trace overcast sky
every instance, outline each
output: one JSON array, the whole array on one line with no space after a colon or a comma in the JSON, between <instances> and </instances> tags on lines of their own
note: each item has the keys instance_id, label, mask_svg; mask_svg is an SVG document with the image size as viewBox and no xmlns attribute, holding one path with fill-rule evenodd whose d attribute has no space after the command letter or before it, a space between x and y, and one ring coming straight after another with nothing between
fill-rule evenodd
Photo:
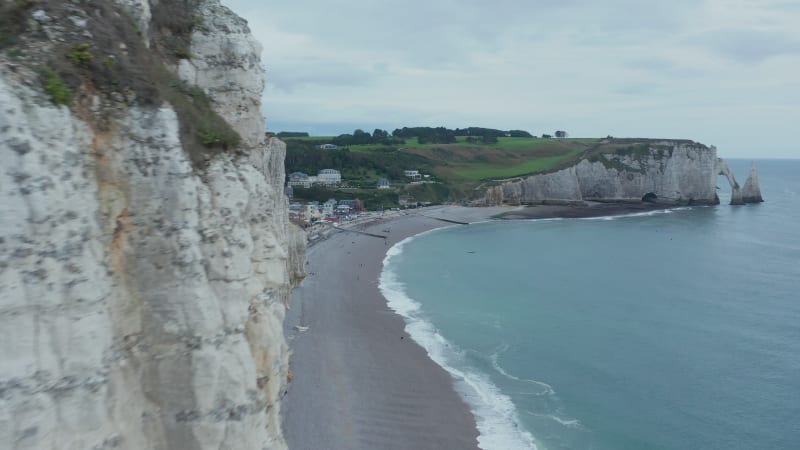
<instances>
[{"instance_id":1,"label":"overcast sky","mask_svg":"<svg viewBox=\"0 0 800 450\"><path fill-rule=\"evenodd\" d=\"M563 129L576 138L600 136L686 138L717 146L722 157L800 157L797 135L800 128L800 0L491 0L222 0L224 4L248 20L254 36L263 44L263 63L268 71L263 108L271 131L308 131L316 135L411 126L484 127L527 130L538 135Z\"/></svg>"}]
</instances>

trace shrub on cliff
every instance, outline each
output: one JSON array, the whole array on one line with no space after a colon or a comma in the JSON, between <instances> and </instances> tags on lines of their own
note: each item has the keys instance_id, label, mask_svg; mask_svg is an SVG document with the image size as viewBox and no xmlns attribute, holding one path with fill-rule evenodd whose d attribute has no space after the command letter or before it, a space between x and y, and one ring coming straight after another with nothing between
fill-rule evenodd
<instances>
[{"instance_id":1,"label":"shrub on cliff","mask_svg":"<svg viewBox=\"0 0 800 450\"><path fill-rule=\"evenodd\" d=\"M67 105L71 102L72 96L72 92L60 76L51 69L47 67L42 74L42 79L45 91L48 95L53 103L57 105Z\"/></svg>"},{"instance_id":2,"label":"shrub on cliff","mask_svg":"<svg viewBox=\"0 0 800 450\"><path fill-rule=\"evenodd\" d=\"M28 13L35 3L35 0L0 0L0 49L12 46L17 42L17 37L25 31L29 22Z\"/></svg>"},{"instance_id":3,"label":"shrub on cliff","mask_svg":"<svg viewBox=\"0 0 800 450\"><path fill-rule=\"evenodd\" d=\"M72 48L68 54L68 58L76 65L81 65L86 64L93 60L94 56L90 50L91 46L89 43L82 43L72 47Z\"/></svg>"},{"instance_id":4,"label":"shrub on cliff","mask_svg":"<svg viewBox=\"0 0 800 450\"><path fill-rule=\"evenodd\" d=\"M87 107L93 96L103 97L105 105L130 105L160 107L165 101L172 105L178 115L182 145L195 166L201 166L212 154L236 148L242 140L234 129L214 110L212 101L201 89L177 80L172 69L180 58L191 57L188 53L192 32L203 24L202 17L197 14L198 0L175 0L158 2L153 8L153 19L149 33L151 40L149 48L145 46L135 20L115 2L67 2L60 0L0 0L0 48L10 42L25 50L27 64L39 71L43 89L54 104L71 105L77 108ZM32 8L46 11L46 19L31 21ZM100 128L106 126L107 116L99 115L92 118ZM85 20L62 20L68 17L85 17ZM11 41L4 36L14 34ZM48 45L37 45L44 40Z\"/></svg>"},{"instance_id":5,"label":"shrub on cliff","mask_svg":"<svg viewBox=\"0 0 800 450\"><path fill-rule=\"evenodd\" d=\"M179 116L183 131L189 135L185 138L192 138L207 148L231 149L239 145L241 138L222 117L217 114L213 109L211 100L202 89L177 79L171 79L164 87L162 93L167 101L171 103ZM197 155L189 149L193 157L202 157L202 155Z\"/></svg>"}]
</instances>

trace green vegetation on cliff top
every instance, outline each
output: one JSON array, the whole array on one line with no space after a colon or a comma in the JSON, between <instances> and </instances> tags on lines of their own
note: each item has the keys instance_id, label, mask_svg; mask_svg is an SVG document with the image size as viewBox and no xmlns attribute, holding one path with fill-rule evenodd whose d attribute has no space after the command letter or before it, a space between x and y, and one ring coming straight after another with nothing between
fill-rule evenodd
<instances>
[{"instance_id":1,"label":"green vegetation on cliff top","mask_svg":"<svg viewBox=\"0 0 800 450\"><path fill-rule=\"evenodd\" d=\"M359 189L374 189L378 178L389 178L398 189L399 195L412 197L419 201L443 202L464 200L480 193L475 188L493 180L502 179L556 170L575 162L578 158L598 143L600 139L548 139L528 137L498 137L488 144L481 139L457 135L452 143L420 143L417 137L405 138L394 144L358 144L323 150L319 146L333 141L335 137L298 137L284 138L287 144L286 173L299 172L315 175L320 170L329 168L339 170L348 187ZM412 181L404 176L404 170L416 170L431 176L423 180L435 183L402 185ZM301 189L295 189L296 196L310 200L327 195L346 195L347 192L320 192L316 195ZM386 207L395 205L397 196L390 200L382 198L379 202ZM350 196L357 194L363 198L366 192L350 192Z\"/></svg>"},{"instance_id":2,"label":"green vegetation on cliff top","mask_svg":"<svg viewBox=\"0 0 800 450\"><path fill-rule=\"evenodd\" d=\"M188 56L182 49L189 48L192 33L204 27L197 7L202 3L198 0L176 0L152 5L152 21L149 35L150 45L146 46L136 23L117 2L68 2L61 0L0 0L0 51L19 64L37 73L42 89L53 103L75 109L82 108L79 100L99 96L112 108L123 108L127 105L157 107L168 101L179 118L181 142L195 166L201 169L214 154L237 151L241 138L225 119L217 113L213 101L203 89L179 80L174 71L177 59ZM97 114L90 117L94 127L108 128L111 114ZM68 18L92 17L88 20L64 20Z\"/></svg>"},{"instance_id":3,"label":"green vegetation on cliff top","mask_svg":"<svg viewBox=\"0 0 800 450\"><path fill-rule=\"evenodd\" d=\"M287 150L286 169L287 173L298 171L314 174L320 169L329 168L340 170L345 179L358 178L366 170L372 173L363 182L373 182L382 177L393 179L403 177L403 170L418 170L432 175L441 181L457 184L513 177L549 171L574 160L597 143L600 139L551 139L512 137L499 137L495 143L468 142L468 137L458 136L453 143L428 143L420 144L418 138L409 138L400 143L391 145L375 144L350 145L333 150L321 150L316 146L333 141L333 137L286 138Z\"/></svg>"},{"instance_id":4,"label":"green vegetation on cliff top","mask_svg":"<svg viewBox=\"0 0 800 450\"><path fill-rule=\"evenodd\" d=\"M583 138L539 138L531 137L440 135L432 137L449 142L429 142L432 138L389 136L379 133L377 142L341 145L334 149L319 149L320 144L369 140L369 133L360 132L352 135L330 136L303 136L283 137L287 143L286 173L303 172L314 176L321 169L331 168L339 170L350 188L373 189L379 178L389 178L402 195L412 195L410 189L420 184L401 186L411 181L403 175L403 170L416 170L431 176L423 180L438 183L438 188L416 188L419 196L428 201L463 200L481 192L477 187L495 183L499 180L555 171L571 166L583 159L598 161L611 168L628 170L616 158L602 155L627 156L637 159L653 154L663 157L671 155L671 145L663 145L659 140L647 139ZM684 140L675 142L686 144L693 142Z\"/></svg>"}]
</instances>

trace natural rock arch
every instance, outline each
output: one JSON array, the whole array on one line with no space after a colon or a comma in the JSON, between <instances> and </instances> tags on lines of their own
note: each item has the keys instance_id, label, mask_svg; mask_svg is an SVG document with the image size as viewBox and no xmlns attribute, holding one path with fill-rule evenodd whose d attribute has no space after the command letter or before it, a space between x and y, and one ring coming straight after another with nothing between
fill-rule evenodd
<instances>
[{"instance_id":1,"label":"natural rock arch","mask_svg":"<svg viewBox=\"0 0 800 450\"><path fill-rule=\"evenodd\" d=\"M727 179L731 187L731 198L730 205L740 205L744 204L741 192L740 187L728 165L722 158L718 158L716 171L717 175L724 175Z\"/></svg>"}]
</instances>

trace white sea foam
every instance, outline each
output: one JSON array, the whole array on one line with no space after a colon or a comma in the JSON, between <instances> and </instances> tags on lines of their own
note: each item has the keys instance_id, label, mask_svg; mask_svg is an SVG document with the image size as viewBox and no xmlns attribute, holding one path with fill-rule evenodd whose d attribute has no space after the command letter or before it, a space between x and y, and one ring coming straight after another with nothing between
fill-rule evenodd
<instances>
[{"instance_id":1,"label":"white sea foam","mask_svg":"<svg viewBox=\"0 0 800 450\"><path fill-rule=\"evenodd\" d=\"M533 416L546 418L554 421L568 428L583 428L583 427L578 419L567 419L551 414L543 414L533 413L529 411L525 411Z\"/></svg>"},{"instance_id":2,"label":"white sea foam","mask_svg":"<svg viewBox=\"0 0 800 450\"><path fill-rule=\"evenodd\" d=\"M642 212L622 214L617 215L603 216L592 217L578 218L578 220L605 220L603 221L615 220L623 218L635 217L654 216L664 214L671 214L675 212L689 210L693 208L687 206L685 207L680 207L665 209L654 210Z\"/></svg>"},{"instance_id":3,"label":"white sea foam","mask_svg":"<svg viewBox=\"0 0 800 450\"><path fill-rule=\"evenodd\" d=\"M494 369L499 373L509 379L520 382L533 384L542 388L542 390L534 393L529 393L532 395L542 396L547 395L554 395L555 392L549 384L537 380L521 378L513 375L509 373L500 366L498 362L498 359L501 354L508 350L508 346L506 345L499 350L493 353L490 358Z\"/></svg>"},{"instance_id":4,"label":"white sea foam","mask_svg":"<svg viewBox=\"0 0 800 450\"><path fill-rule=\"evenodd\" d=\"M549 418L567 427L573 428L580 427L580 423L579 420L575 419L564 419L554 415L548 415L548 419Z\"/></svg>"},{"instance_id":5,"label":"white sea foam","mask_svg":"<svg viewBox=\"0 0 800 450\"><path fill-rule=\"evenodd\" d=\"M390 248L383 262L384 268L380 277L379 288L386 299L389 307L402 316L406 322L406 330L412 338L426 350L430 358L450 373L454 379L456 388L471 408L475 416L479 434L478 441L479 447L485 450L537 449L533 436L521 426L516 409L510 398L504 394L490 381L489 377L467 366L463 361L463 352L446 340L422 314L421 305L407 295L403 284L397 278L391 267L391 259L401 256L403 247L416 237L409 237Z\"/></svg>"}]
</instances>

